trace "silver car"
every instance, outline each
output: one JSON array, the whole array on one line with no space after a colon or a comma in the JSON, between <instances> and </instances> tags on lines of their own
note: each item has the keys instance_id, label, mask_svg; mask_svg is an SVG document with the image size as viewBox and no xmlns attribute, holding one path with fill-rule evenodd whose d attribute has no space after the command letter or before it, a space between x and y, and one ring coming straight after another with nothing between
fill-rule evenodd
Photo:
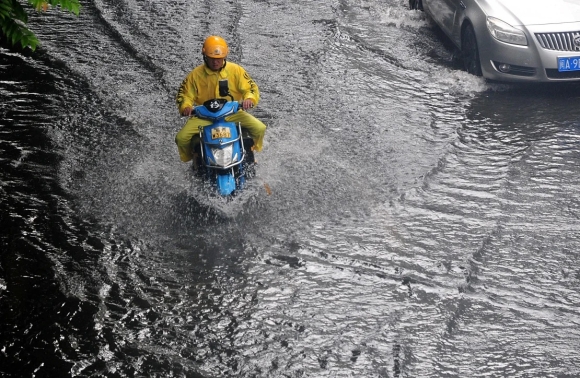
<instances>
[{"instance_id":1,"label":"silver car","mask_svg":"<svg viewBox=\"0 0 580 378\"><path fill-rule=\"evenodd\" d=\"M580 81L580 0L409 0L411 9L422 9L443 31L459 49L466 69L470 73L483 76L490 80L518 82L539 82Z\"/></svg>"}]
</instances>

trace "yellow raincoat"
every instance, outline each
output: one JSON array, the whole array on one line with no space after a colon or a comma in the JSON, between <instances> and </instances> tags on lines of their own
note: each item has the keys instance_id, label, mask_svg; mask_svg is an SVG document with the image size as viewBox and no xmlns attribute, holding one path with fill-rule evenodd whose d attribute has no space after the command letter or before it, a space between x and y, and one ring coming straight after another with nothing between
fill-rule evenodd
<instances>
[{"instance_id":1,"label":"yellow raincoat","mask_svg":"<svg viewBox=\"0 0 580 378\"><path fill-rule=\"evenodd\" d=\"M182 83L177 95L176 101L180 114L185 108L203 104L205 101L216 98L232 98L219 96L219 81L227 79L230 93L235 101L242 102L246 99L251 99L256 107L260 98L259 88L242 66L231 62L226 62L220 71L212 71L204 64L198 66L191 71ZM199 127L210 125L212 123L207 120L191 117L184 126L177 134L175 139L181 160L185 162L192 160L193 154L191 147L193 137L194 142L199 139ZM241 123L241 127L248 131L254 142L254 150L261 152L266 125L252 115L244 111L239 111L224 120L230 122Z\"/></svg>"}]
</instances>

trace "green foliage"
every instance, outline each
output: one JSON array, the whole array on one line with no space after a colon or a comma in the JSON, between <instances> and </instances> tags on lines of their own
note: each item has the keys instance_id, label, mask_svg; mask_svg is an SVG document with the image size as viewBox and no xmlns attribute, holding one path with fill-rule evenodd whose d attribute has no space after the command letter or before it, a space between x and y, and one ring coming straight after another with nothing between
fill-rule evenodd
<instances>
[{"instance_id":1,"label":"green foliage","mask_svg":"<svg viewBox=\"0 0 580 378\"><path fill-rule=\"evenodd\" d=\"M20 44L23 48L28 47L34 51L39 43L37 38L27 26L28 20L28 14L24 7L19 0L0 0L0 31L2 36L6 38L7 42L13 46ZM77 16L80 11L80 5L79 0L27 0L28 4L38 11L46 11L51 7L57 7L63 10L71 12Z\"/></svg>"}]
</instances>

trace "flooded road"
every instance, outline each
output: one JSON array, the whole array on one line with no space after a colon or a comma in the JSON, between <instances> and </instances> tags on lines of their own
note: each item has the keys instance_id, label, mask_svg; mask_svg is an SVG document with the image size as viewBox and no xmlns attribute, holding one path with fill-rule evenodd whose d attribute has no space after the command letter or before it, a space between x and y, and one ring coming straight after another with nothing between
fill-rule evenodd
<instances>
[{"instance_id":1,"label":"flooded road","mask_svg":"<svg viewBox=\"0 0 580 378\"><path fill-rule=\"evenodd\" d=\"M8 377L575 377L580 375L580 199L580 107L580 86L515 86L490 83L461 71L441 33L420 12L407 10L408 1L279 1L217 0L210 2L171 1L85 0L79 18L52 11L30 20L44 45L30 57L0 49L0 359L0 375ZM186 120L178 116L173 98L184 76L201 61L200 44L209 34L221 34L231 46L230 60L244 65L261 88L262 100L254 114L269 125L256 176L247 191L230 203L210 197L190 177L189 166L179 161L173 137Z\"/></svg>"}]
</instances>

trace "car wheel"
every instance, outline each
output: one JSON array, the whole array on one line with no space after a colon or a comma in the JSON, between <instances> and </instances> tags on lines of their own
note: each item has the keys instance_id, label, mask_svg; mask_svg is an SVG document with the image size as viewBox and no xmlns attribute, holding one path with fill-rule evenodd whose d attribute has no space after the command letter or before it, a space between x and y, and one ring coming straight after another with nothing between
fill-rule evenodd
<instances>
[{"instance_id":1,"label":"car wheel","mask_svg":"<svg viewBox=\"0 0 580 378\"><path fill-rule=\"evenodd\" d=\"M412 10L423 10L422 4L422 0L409 0L409 8Z\"/></svg>"},{"instance_id":2,"label":"car wheel","mask_svg":"<svg viewBox=\"0 0 580 378\"><path fill-rule=\"evenodd\" d=\"M479 76L483 75L482 74L479 53L475 33L472 25L468 24L464 29L461 43L461 54L464 66L467 72L474 75Z\"/></svg>"}]
</instances>

